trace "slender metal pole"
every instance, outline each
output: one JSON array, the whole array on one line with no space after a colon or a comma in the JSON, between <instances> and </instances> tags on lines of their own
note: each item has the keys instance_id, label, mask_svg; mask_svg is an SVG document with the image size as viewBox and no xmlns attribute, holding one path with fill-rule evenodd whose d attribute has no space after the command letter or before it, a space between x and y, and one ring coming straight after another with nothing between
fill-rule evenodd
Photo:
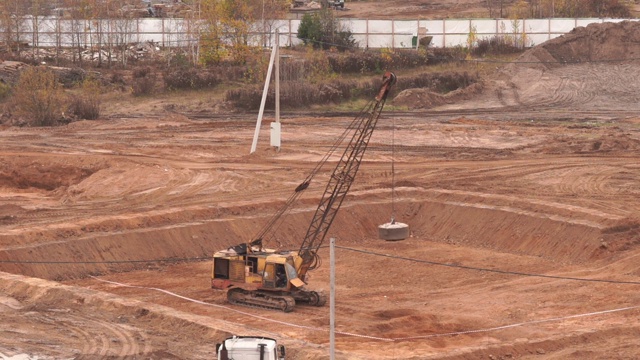
<instances>
[{"instance_id":1,"label":"slender metal pole","mask_svg":"<svg viewBox=\"0 0 640 360\"><path fill-rule=\"evenodd\" d=\"M335 238L330 238L330 360L335 360Z\"/></svg>"}]
</instances>

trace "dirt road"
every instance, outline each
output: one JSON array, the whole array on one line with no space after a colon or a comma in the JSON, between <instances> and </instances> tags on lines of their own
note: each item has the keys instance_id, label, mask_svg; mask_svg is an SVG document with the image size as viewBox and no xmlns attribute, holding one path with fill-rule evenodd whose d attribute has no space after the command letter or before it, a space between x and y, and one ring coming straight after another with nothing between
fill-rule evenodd
<instances>
[{"instance_id":1,"label":"dirt road","mask_svg":"<svg viewBox=\"0 0 640 360\"><path fill-rule=\"evenodd\" d=\"M337 239L337 346L339 359L534 359L636 358L640 310L639 220L640 146L637 64L631 61L617 64L568 64L551 69L517 68L487 83L483 93L471 99L426 110L384 112L352 189L329 234ZM5 128L0 131L0 284L0 353L9 356L27 353L40 359L76 358L195 359L213 358L215 343L230 334L271 335L287 346L289 359L328 359L329 308L299 307L289 314L228 305L222 293L209 289L211 253L251 238L311 169L346 126L351 117L313 117L287 113L283 121L283 147L278 153L268 146L268 124L263 127L257 153L248 155L256 116L213 114L209 119L156 111L148 116L74 123L60 128ZM327 177L326 171L309 192L271 247L295 247L306 229ZM392 217L411 226L411 238L396 243L377 240L377 227ZM328 249L323 249L324 265L310 274L310 288L329 289Z\"/></svg>"}]
</instances>

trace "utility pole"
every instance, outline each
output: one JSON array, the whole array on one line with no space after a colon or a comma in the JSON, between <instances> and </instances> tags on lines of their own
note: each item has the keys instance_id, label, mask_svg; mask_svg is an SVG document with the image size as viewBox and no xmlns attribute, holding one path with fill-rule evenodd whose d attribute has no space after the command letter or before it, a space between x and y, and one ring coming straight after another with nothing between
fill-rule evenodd
<instances>
[{"instance_id":1,"label":"utility pole","mask_svg":"<svg viewBox=\"0 0 640 360\"><path fill-rule=\"evenodd\" d=\"M276 147L276 151L280 151L281 141L281 134L280 111L280 83L279 60L280 57L279 52L279 31L280 30L276 29L275 34L276 37L275 42L276 50L275 65L275 122L276 123L272 122L271 127L271 146Z\"/></svg>"},{"instance_id":2,"label":"utility pole","mask_svg":"<svg viewBox=\"0 0 640 360\"><path fill-rule=\"evenodd\" d=\"M279 152L280 148L280 140L281 136L280 127L280 103L279 61L279 31L276 29L275 35L276 39L273 46L270 60L265 81L261 103L250 153L254 153L256 151L259 134L268 92L272 71L275 65L276 78L275 93L275 111L276 121L271 123L271 146L275 146Z\"/></svg>"},{"instance_id":3,"label":"utility pole","mask_svg":"<svg viewBox=\"0 0 640 360\"><path fill-rule=\"evenodd\" d=\"M336 238L330 238L330 360L335 360L335 242Z\"/></svg>"}]
</instances>

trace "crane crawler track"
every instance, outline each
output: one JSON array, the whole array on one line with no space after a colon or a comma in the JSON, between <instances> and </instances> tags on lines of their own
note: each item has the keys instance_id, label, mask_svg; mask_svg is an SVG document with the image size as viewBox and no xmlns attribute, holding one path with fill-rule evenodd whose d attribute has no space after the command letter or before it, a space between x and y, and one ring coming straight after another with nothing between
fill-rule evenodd
<instances>
[{"instance_id":1,"label":"crane crawler track","mask_svg":"<svg viewBox=\"0 0 640 360\"><path fill-rule=\"evenodd\" d=\"M297 303L314 306L321 307L326 304L327 296L322 292L301 290L299 291L292 292L292 295Z\"/></svg>"},{"instance_id":2,"label":"crane crawler track","mask_svg":"<svg viewBox=\"0 0 640 360\"><path fill-rule=\"evenodd\" d=\"M287 295L280 295L277 293L273 293L255 290L254 291L241 289L242 288L232 288L227 291L227 299L231 304L276 310L280 310L286 313L293 311L296 303L294 297Z\"/></svg>"}]
</instances>

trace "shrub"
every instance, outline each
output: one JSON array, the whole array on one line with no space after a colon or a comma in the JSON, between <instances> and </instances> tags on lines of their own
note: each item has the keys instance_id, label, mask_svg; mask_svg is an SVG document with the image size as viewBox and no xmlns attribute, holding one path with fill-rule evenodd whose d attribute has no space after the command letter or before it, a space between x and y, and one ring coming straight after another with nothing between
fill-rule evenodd
<instances>
[{"instance_id":1,"label":"shrub","mask_svg":"<svg viewBox=\"0 0 640 360\"><path fill-rule=\"evenodd\" d=\"M400 91L411 88L426 88L432 91L444 94L462 88L464 88L478 81L478 77L465 72L446 72L442 73L425 73L414 76L400 78L395 90Z\"/></svg>"},{"instance_id":2,"label":"shrub","mask_svg":"<svg viewBox=\"0 0 640 360\"><path fill-rule=\"evenodd\" d=\"M357 96L368 96L373 97L377 87L371 83L359 84L353 81L332 80L332 81L318 84L314 84L306 81L290 81L282 83L280 87L280 97L281 105L288 108L297 108L310 105L317 104L337 103L349 100ZM237 107L241 107L246 110L255 110L259 108L262 96L262 88L257 86L228 91L226 94L226 99ZM275 104L275 94L274 90L270 90L267 97L266 106L272 108Z\"/></svg>"},{"instance_id":3,"label":"shrub","mask_svg":"<svg viewBox=\"0 0 640 360\"><path fill-rule=\"evenodd\" d=\"M483 56L487 54L510 54L524 51L521 48L515 45L511 38L503 36L493 36L495 37L481 39L477 41L477 44L472 48L471 53L475 56Z\"/></svg>"},{"instance_id":4,"label":"shrub","mask_svg":"<svg viewBox=\"0 0 640 360\"><path fill-rule=\"evenodd\" d=\"M381 84L381 78L377 76L372 80L359 82L346 80L333 80L316 84L305 81L287 81L280 84L280 97L281 105L288 108L297 108L310 105L319 104L337 103L361 97L372 99L376 94ZM453 72L443 73L426 73L415 76L399 78L397 85L392 90L393 94L409 88L426 88L444 94L470 85L478 81L478 77L465 72L461 73ZM246 110L255 110L260 107L262 95L262 87L253 86L227 91L225 99L237 107ZM275 93L272 88L267 96L266 107L273 108L275 104Z\"/></svg>"},{"instance_id":5,"label":"shrub","mask_svg":"<svg viewBox=\"0 0 640 360\"><path fill-rule=\"evenodd\" d=\"M383 50L370 50L362 52L350 52L338 54L337 53L329 54L328 59L331 70L337 73L357 73L380 72L390 69L397 69L418 67L427 64L429 60L426 51L381 49Z\"/></svg>"},{"instance_id":6,"label":"shrub","mask_svg":"<svg viewBox=\"0 0 640 360\"><path fill-rule=\"evenodd\" d=\"M123 74L119 72L113 72L111 76L110 81L112 84L123 85L125 84L125 80Z\"/></svg>"},{"instance_id":7,"label":"shrub","mask_svg":"<svg viewBox=\"0 0 640 360\"><path fill-rule=\"evenodd\" d=\"M152 73L151 68L147 66L148 67L143 67L135 68L132 73L133 78L137 79L146 77Z\"/></svg>"},{"instance_id":8,"label":"shrub","mask_svg":"<svg viewBox=\"0 0 640 360\"><path fill-rule=\"evenodd\" d=\"M63 119L63 111L65 103L65 94L55 75L50 69L42 67L29 67L22 72L15 88L13 99L16 111L20 115L26 116L32 124L38 126L51 126Z\"/></svg>"},{"instance_id":9,"label":"shrub","mask_svg":"<svg viewBox=\"0 0 640 360\"><path fill-rule=\"evenodd\" d=\"M8 98L11 92L11 87L3 81L0 81L0 101L4 100L4 99Z\"/></svg>"},{"instance_id":10,"label":"shrub","mask_svg":"<svg viewBox=\"0 0 640 360\"><path fill-rule=\"evenodd\" d=\"M164 82L166 87L173 90L178 89L195 89L210 88L215 86L221 82L215 74L207 71L200 71L193 69L180 69L170 72L164 76Z\"/></svg>"},{"instance_id":11,"label":"shrub","mask_svg":"<svg viewBox=\"0 0 640 360\"><path fill-rule=\"evenodd\" d=\"M152 71L150 67L135 68L132 74L133 76L132 94L135 96L141 96L148 95L152 93L156 82L156 78Z\"/></svg>"},{"instance_id":12,"label":"shrub","mask_svg":"<svg viewBox=\"0 0 640 360\"><path fill-rule=\"evenodd\" d=\"M456 46L458 47L442 48L434 48L430 50L429 61L431 65L461 61L465 59L466 55L466 51L464 47Z\"/></svg>"},{"instance_id":13,"label":"shrub","mask_svg":"<svg viewBox=\"0 0 640 360\"><path fill-rule=\"evenodd\" d=\"M88 78L81 84L80 93L73 97L69 105L69 112L79 118L89 120L94 120L98 118L100 114L100 97L101 87L100 82L94 79Z\"/></svg>"}]
</instances>

